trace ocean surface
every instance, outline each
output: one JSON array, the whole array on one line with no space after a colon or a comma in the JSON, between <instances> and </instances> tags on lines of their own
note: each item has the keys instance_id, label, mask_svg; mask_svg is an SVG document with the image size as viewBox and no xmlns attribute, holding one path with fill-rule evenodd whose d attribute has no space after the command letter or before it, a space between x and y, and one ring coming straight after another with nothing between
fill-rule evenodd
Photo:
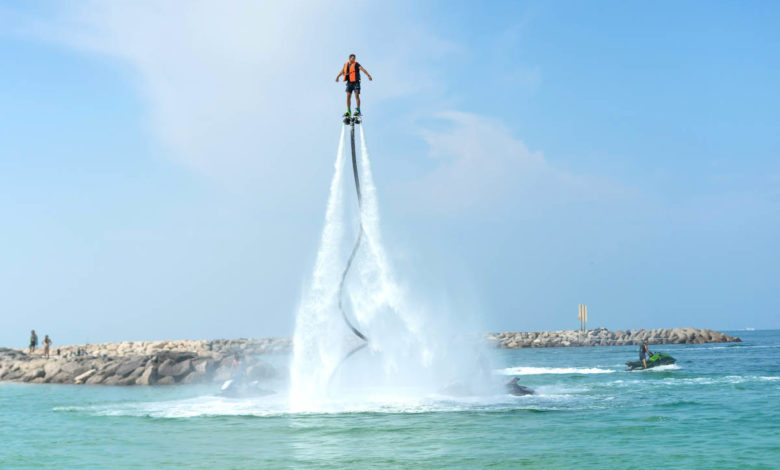
<instances>
[{"instance_id":1,"label":"ocean surface","mask_svg":"<svg viewBox=\"0 0 780 470\"><path fill-rule=\"evenodd\" d=\"M538 391L536 395L523 397L501 395L464 399L443 396L385 399L318 413L289 413L278 396L238 399L216 397L217 387L191 386L147 387L107 387L0 383L0 468L73 469L131 468L241 469L276 468L451 468L544 468L559 469L696 468L780 469L780 330L728 332L742 337L743 343L650 346L678 358L676 365L636 372L625 372L625 361L637 358L637 347L597 347L507 350L493 351L497 374L519 375L522 383Z\"/></svg>"}]
</instances>

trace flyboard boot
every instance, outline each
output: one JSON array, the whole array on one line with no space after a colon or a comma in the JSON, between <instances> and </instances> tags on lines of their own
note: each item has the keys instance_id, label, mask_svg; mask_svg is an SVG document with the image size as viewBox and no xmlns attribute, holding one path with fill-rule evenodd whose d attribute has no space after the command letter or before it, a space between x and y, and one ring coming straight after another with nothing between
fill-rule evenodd
<instances>
[{"instance_id":1,"label":"flyboard boot","mask_svg":"<svg viewBox=\"0 0 780 470\"><path fill-rule=\"evenodd\" d=\"M360 112L359 108L353 113L348 109L343 115L343 124L348 125L360 124L362 121L362 115Z\"/></svg>"}]
</instances>

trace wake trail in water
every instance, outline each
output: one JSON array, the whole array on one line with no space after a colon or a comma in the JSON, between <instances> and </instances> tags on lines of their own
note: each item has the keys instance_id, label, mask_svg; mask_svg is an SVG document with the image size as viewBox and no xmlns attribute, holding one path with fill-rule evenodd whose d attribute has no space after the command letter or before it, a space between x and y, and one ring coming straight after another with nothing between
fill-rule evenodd
<instances>
[{"instance_id":1,"label":"wake trail in water","mask_svg":"<svg viewBox=\"0 0 780 470\"><path fill-rule=\"evenodd\" d=\"M553 367L544 367L519 366L502 369L498 373L505 375L535 375L558 374L604 374L617 372L616 370L610 369L605 369L593 367L565 367L561 368Z\"/></svg>"}]
</instances>

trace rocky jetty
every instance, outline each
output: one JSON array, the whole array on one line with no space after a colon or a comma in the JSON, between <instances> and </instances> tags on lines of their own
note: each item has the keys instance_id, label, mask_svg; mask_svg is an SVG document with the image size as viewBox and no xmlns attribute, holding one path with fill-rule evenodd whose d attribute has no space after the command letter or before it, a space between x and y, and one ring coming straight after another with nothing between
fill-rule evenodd
<instances>
[{"instance_id":1,"label":"rocky jetty","mask_svg":"<svg viewBox=\"0 0 780 470\"><path fill-rule=\"evenodd\" d=\"M639 345L643 340L647 340L649 344L700 344L708 343L741 342L740 338L731 336L715 331L707 329L683 328L643 330L623 330L611 331L605 328L599 328L585 331L573 330L564 330L548 332L505 332L488 334L485 338L497 348L535 348L558 347L587 346L608 346Z\"/></svg>"},{"instance_id":2,"label":"rocky jetty","mask_svg":"<svg viewBox=\"0 0 780 470\"><path fill-rule=\"evenodd\" d=\"M233 374L233 360L236 353L240 354L243 373L250 380L276 379L286 372L273 367L263 355L290 352L292 344L290 338L269 338L270 339L201 340L124 342L53 347L49 358L42 357L40 349L31 355L21 349L0 348L0 381L40 383L122 385L161 385L224 382ZM610 331L604 328L584 331L568 330L548 332L505 332L488 334L485 338L497 348L533 348L552 347L638 345L646 338L650 344L694 344L728 342L738 342L742 340L712 330L688 328Z\"/></svg>"},{"instance_id":3,"label":"rocky jetty","mask_svg":"<svg viewBox=\"0 0 780 470\"><path fill-rule=\"evenodd\" d=\"M0 381L10 381L38 383L125 385L161 385L181 383L200 383L223 382L232 376L234 355L239 354L244 375L251 380L275 378L281 373L260 357L265 354L290 352L291 340L284 338L267 339L251 339L196 341L160 341L126 342L53 347L49 358L44 358L39 350L31 355L20 349L0 348Z\"/></svg>"}]
</instances>

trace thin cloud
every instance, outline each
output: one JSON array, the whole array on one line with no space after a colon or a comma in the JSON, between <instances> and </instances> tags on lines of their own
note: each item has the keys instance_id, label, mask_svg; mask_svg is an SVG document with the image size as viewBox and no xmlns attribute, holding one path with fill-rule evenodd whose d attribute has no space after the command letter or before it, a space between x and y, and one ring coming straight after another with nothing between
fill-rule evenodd
<instances>
[{"instance_id":1,"label":"thin cloud","mask_svg":"<svg viewBox=\"0 0 780 470\"><path fill-rule=\"evenodd\" d=\"M339 65L350 51L371 58L367 66L377 79L370 85L372 106L440 88L436 70L407 73L410 55L420 61L437 60L457 51L457 45L436 36L409 15L413 5L402 2L382 7L348 2L258 2L234 1L229 6L215 1L175 2L90 2L61 9L43 21L38 17L25 25L26 32L72 47L107 56L129 65L133 78L148 106L149 127L175 160L200 172L237 182L252 177L252 182L273 187L281 181L299 181L302 186L330 166L323 154L330 155L343 102L343 87L332 82ZM344 12L347 8L354 19L345 23ZM351 40L345 42L345 27L349 28ZM396 26L404 19L403 31Z\"/></svg>"},{"instance_id":2,"label":"thin cloud","mask_svg":"<svg viewBox=\"0 0 780 470\"><path fill-rule=\"evenodd\" d=\"M424 177L411 183L406 189L418 194L414 201L427 201L417 209L452 214L466 214L491 208L507 209L536 208L553 204L608 200L624 196L633 192L618 183L595 175L578 174L556 166L546 159L542 152L530 150L524 142L516 138L510 130L498 120L470 113L451 111L436 116L447 125L445 129L427 130L421 134L429 147L429 154L436 166Z\"/></svg>"}]
</instances>

